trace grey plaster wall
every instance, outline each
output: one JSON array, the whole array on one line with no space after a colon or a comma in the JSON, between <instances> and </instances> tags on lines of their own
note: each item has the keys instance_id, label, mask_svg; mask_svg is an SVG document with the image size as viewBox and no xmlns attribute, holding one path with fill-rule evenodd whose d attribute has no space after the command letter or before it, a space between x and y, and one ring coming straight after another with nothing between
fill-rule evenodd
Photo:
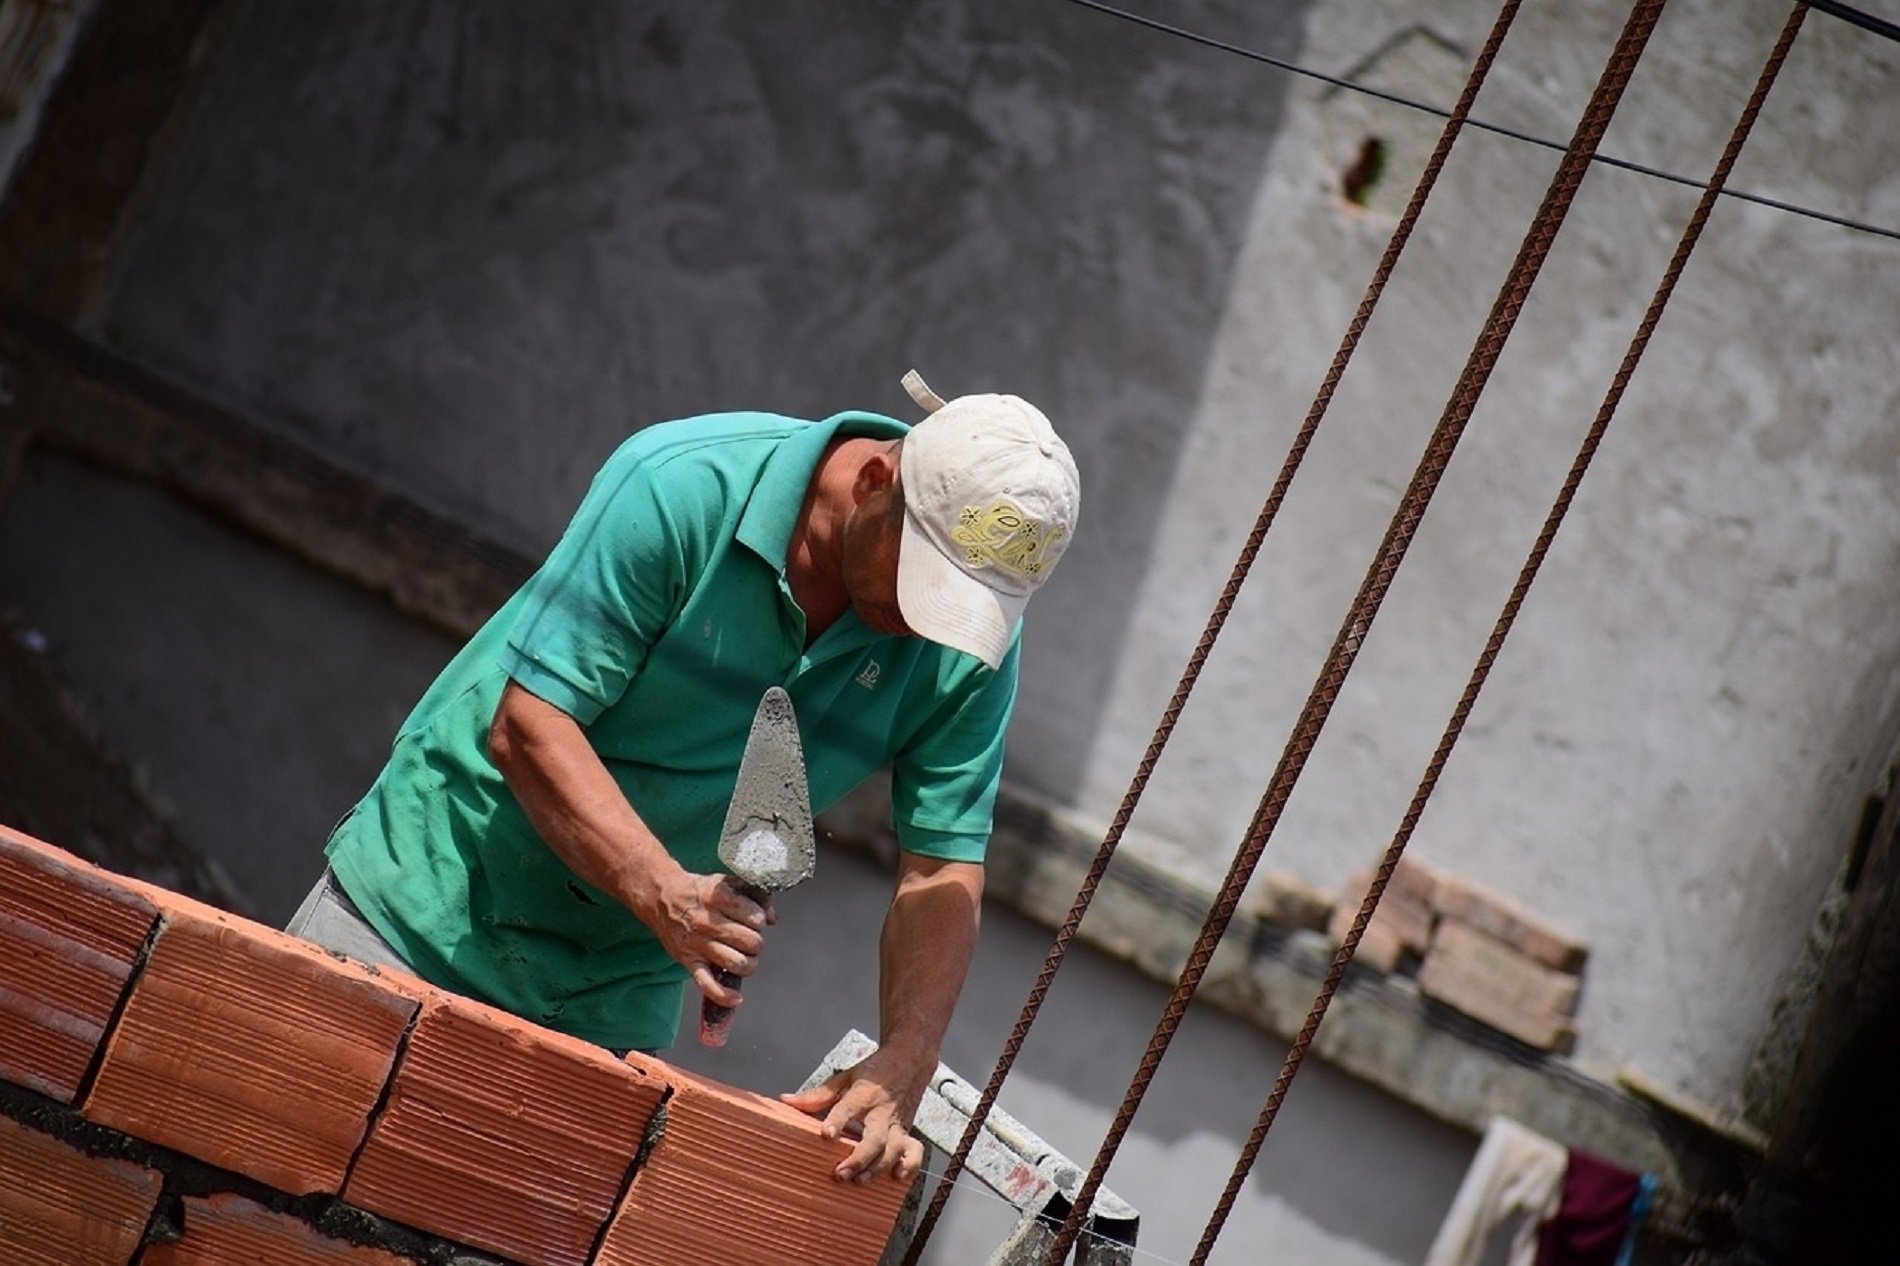
<instances>
[{"instance_id":1,"label":"grey plaster wall","mask_svg":"<svg viewBox=\"0 0 1900 1266\"><path fill-rule=\"evenodd\" d=\"M1016 763L1019 778L1066 799L1084 758L1073 737L1105 689L1126 626L1092 596L1131 588L1143 567L1254 189L1267 158L1286 85L1233 58L1182 48L1069 6L959 3L570 5L551 23L542 11L502 4L260 5L247 23L126 272L110 330L140 356L532 552L551 543L599 459L632 427L710 408L759 407L820 416L851 406L915 415L897 380L913 364L942 391L1006 389L1047 404L1074 442L1089 495L1090 521L1035 629ZM1257 10L1267 48L1291 51L1301 5ZM1232 21L1250 6L1208 3L1196 11Z\"/></svg>"},{"instance_id":2,"label":"grey plaster wall","mask_svg":"<svg viewBox=\"0 0 1900 1266\"><path fill-rule=\"evenodd\" d=\"M1088 495L1079 542L1035 613L1009 775L1085 823L1107 823L1438 130L1433 119L1063 3L945 0L906 6L862 3L566 5L268 3L252 9L127 262L105 332L132 356L530 552L551 542L597 461L631 427L712 407L909 409L895 380L914 363L942 390L1014 389L1043 403L1076 447ZM1900 357L1891 333L1900 243L1734 202L1719 209L1415 839L1413 854L1496 887L1590 941L1578 1062L1605 1077L1630 1064L1689 1099L1727 1109L1860 810L1895 745ZM366 782L377 747L446 649L315 577L290 575L130 492L77 487L83 473L39 465L8 521L0 574L167 789L270 918L303 883L303 851ZM1269 862L1331 887L1383 849L1694 200L1694 191L1624 171L1594 170L1268 852ZM1475 131L1462 140L1138 814L1129 844L1209 877L1223 870L1556 161L1551 151ZM1900 227L1900 52L1814 13L1735 177L1736 186ZM1270 6L1210 1L1167 6L1169 22L1448 106L1495 11L1484 5L1357 0ZM1786 11L1766 1L1675 0L1603 149L1701 179ZM1531 0L1477 106L1483 119L1564 141L1622 19L1622 5ZM1372 1234L1349 1197L1307 1217L1299 1259L1334 1266L1408 1261L1462 1154L1362 1096L1327 1109L1424 1149L1405 1230ZM1165 1179L1213 1195L1232 1158L1161 1149L1128 1198ZM1339 198L1339 175L1375 134L1393 159L1365 207ZM124 508L116 526L77 522L78 495ZM972 1007L1020 1000L1014 981L975 987ZM1335 1154L1336 1170L1367 1153L1342 1126Z\"/></svg>"},{"instance_id":3,"label":"grey plaster wall","mask_svg":"<svg viewBox=\"0 0 1900 1266\"><path fill-rule=\"evenodd\" d=\"M208 855L245 900L241 913L281 926L320 873L327 831L375 776L399 722L455 647L447 638L388 611L383 604L156 492L50 456L28 461L0 519L0 598L32 632L112 744L132 761L184 838Z\"/></svg>"},{"instance_id":4,"label":"grey plaster wall","mask_svg":"<svg viewBox=\"0 0 1900 1266\"><path fill-rule=\"evenodd\" d=\"M1607 1078L1629 1064L1695 1103L1732 1111L1751 1051L1869 792L1880 789L1900 718L1900 630L1891 601L1900 546L1894 308L1900 244L1748 205L1718 208L1413 841L1410 854L1504 889L1591 944L1577 1059ZM1695 191L1601 168L1590 175L1269 849L1278 864L1327 885L1377 858L1392 834L1687 218ZM1477 134L1460 141L1175 741L1180 761L1148 795L1138 824L1207 864L1241 831L1520 241L1555 159L1519 142ZM1142 587L1077 804L1099 806L1124 783L1189 637L1263 497L1257 472L1275 469L1381 251L1428 142L1397 131L1391 193L1361 213L1343 208L1328 186L1350 138L1408 124L1389 106L1317 88L1297 93L1258 198L1181 459ZM1733 186L1900 226L1896 157L1900 49L1836 23L1810 20L1732 181ZM1782 5L1671 5L1603 147L1605 154L1705 178L1787 11ZM1330 4L1315 9L1301 59L1427 99L1453 100L1467 57L1491 18L1480 6ZM1526 6L1476 107L1482 119L1566 139L1623 16L1611 5Z\"/></svg>"}]
</instances>

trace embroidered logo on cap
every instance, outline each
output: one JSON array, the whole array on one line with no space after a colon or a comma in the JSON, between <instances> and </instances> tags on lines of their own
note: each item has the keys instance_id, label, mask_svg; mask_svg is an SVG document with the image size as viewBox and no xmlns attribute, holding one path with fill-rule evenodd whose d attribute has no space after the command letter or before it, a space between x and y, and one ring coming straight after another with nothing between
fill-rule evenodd
<instances>
[{"instance_id":1,"label":"embroidered logo on cap","mask_svg":"<svg viewBox=\"0 0 1900 1266\"><path fill-rule=\"evenodd\" d=\"M1035 576L1047 564L1050 553L1067 533L1062 525L1046 525L1030 518L1012 503L998 500L985 508L966 506L959 512L957 526L952 532L952 540L963 549L965 561L974 567L987 563L1023 577Z\"/></svg>"}]
</instances>

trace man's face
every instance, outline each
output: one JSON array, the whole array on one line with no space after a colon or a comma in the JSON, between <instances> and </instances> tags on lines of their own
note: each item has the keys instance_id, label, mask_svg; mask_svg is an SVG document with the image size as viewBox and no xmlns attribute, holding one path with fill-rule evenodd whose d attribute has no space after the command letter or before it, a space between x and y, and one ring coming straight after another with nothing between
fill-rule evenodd
<instances>
[{"instance_id":1,"label":"man's face","mask_svg":"<svg viewBox=\"0 0 1900 1266\"><path fill-rule=\"evenodd\" d=\"M883 635L908 636L912 633L904 620L897 599L897 571L903 513L900 487L894 477L886 486L871 490L855 507L844 532L842 564L844 581L852 609L868 628Z\"/></svg>"}]
</instances>

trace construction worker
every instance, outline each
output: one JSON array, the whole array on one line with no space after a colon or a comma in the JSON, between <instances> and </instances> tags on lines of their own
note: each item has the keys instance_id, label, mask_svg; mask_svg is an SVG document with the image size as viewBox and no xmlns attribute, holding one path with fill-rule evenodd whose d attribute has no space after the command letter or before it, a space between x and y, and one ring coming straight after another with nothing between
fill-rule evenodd
<instances>
[{"instance_id":1,"label":"construction worker","mask_svg":"<svg viewBox=\"0 0 1900 1266\"><path fill-rule=\"evenodd\" d=\"M876 771L890 767L900 873L882 928L879 1049L856 1067L787 1102L824 1119L827 1134L858 1138L837 1177L912 1176L923 1155L906 1130L927 1086L974 947L987 839L1017 681L1021 610L1070 545L1079 507L1079 479L1070 452L1041 412L1016 396L978 393L943 402L913 372L904 381L928 415L913 427L875 413L845 412L815 423L761 412L716 414L657 424L635 433L607 460L546 562L449 663L398 730L385 768L327 841L328 867L286 930L360 959L403 967L433 983L618 1051L661 1051L675 1040L685 980L720 1007L742 1001L715 973L753 974L775 912L740 892L718 864L717 840L755 708L766 686L783 685L795 706L816 813Z\"/></svg>"}]
</instances>

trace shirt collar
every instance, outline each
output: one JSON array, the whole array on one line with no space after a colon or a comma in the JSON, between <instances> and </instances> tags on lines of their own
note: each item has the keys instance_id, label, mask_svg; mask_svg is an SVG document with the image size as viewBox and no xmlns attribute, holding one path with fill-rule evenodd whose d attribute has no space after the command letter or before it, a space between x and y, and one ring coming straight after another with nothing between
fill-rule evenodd
<instances>
[{"instance_id":1,"label":"shirt collar","mask_svg":"<svg viewBox=\"0 0 1900 1266\"><path fill-rule=\"evenodd\" d=\"M875 413L848 411L800 427L784 439L770 457L753 490L736 531L736 538L784 574L791 538L809 484L827 444L837 435L867 435L882 438L899 438L910 428L896 419Z\"/></svg>"}]
</instances>

